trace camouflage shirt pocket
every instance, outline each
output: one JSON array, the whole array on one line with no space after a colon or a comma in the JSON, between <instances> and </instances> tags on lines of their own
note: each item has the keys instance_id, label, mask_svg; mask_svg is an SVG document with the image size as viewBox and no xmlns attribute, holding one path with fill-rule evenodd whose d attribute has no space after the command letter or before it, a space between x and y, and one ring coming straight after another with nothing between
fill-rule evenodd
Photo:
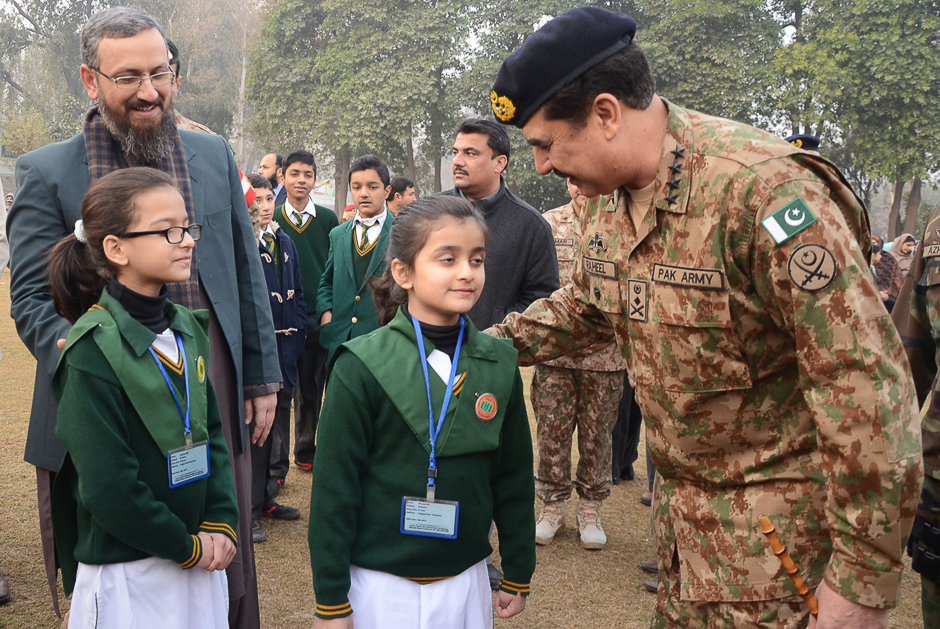
<instances>
[{"instance_id":1,"label":"camouflage shirt pocket","mask_svg":"<svg viewBox=\"0 0 940 629\"><path fill-rule=\"evenodd\" d=\"M749 368L740 347L730 311L729 292L708 290L653 283L650 309L651 333L653 337L650 345L653 350L652 369L661 371L654 375L666 390L688 392L723 391L750 388L752 384Z\"/></svg>"}]
</instances>

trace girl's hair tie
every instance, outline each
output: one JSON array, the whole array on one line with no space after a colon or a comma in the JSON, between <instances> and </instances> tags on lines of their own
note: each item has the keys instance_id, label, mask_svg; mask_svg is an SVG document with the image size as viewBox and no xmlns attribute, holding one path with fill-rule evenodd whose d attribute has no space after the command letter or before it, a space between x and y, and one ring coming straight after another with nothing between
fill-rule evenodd
<instances>
[{"instance_id":1,"label":"girl's hair tie","mask_svg":"<svg viewBox=\"0 0 940 629\"><path fill-rule=\"evenodd\" d=\"M77 240L82 243L87 243L87 241L83 225L83 221L80 219L75 222L74 231L74 235Z\"/></svg>"}]
</instances>

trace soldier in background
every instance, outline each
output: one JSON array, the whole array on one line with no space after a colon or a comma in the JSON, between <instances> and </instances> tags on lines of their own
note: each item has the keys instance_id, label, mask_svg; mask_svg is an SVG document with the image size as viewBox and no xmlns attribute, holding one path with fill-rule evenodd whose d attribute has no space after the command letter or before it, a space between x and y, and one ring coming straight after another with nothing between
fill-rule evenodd
<instances>
[{"instance_id":1,"label":"soldier in background","mask_svg":"<svg viewBox=\"0 0 940 629\"><path fill-rule=\"evenodd\" d=\"M884 628L899 595L903 551L915 513L923 469L914 388L898 333L880 301L869 269L870 233L865 207L831 163L755 128L682 108L657 96L646 57L633 41L637 25L630 17L593 7L575 8L546 23L502 64L490 96L496 118L519 127L533 149L538 173L566 175L586 196L613 195L586 205L583 243L573 282L493 328L495 334L513 339L523 365L540 362L616 339L636 388L658 477L652 510L661 581L652 627L741 627ZM759 515L769 516L819 599L818 621L810 613L761 535Z\"/></svg>"},{"instance_id":2,"label":"soldier in background","mask_svg":"<svg viewBox=\"0 0 940 629\"><path fill-rule=\"evenodd\" d=\"M936 206L928 219L922 240L915 253L911 273L907 276L892 314L903 340L914 378L918 401L922 408L922 437L925 473L924 483L908 550L912 557L913 570L920 574L922 587L922 608L925 629L940 629L940 411L938 367L940 363L940 262L940 206Z\"/></svg>"},{"instance_id":3,"label":"soldier in background","mask_svg":"<svg viewBox=\"0 0 940 629\"><path fill-rule=\"evenodd\" d=\"M571 468L572 433L577 426L579 457L575 485L578 494L577 523L582 546L590 550L601 550L607 543L600 516L602 503L609 497L611 482L611 437L624 384L624 364L614 342L537 365L534 370L530 394L537 421L538 465L536 475L536 493L545 504L536 525L536 544L547 545L565 525L565 503L572 491ZM569 180L568 187L572 202L543 214L553 231L561 284L570 282L582 240L580 217L586 199Z\"/></svg>"}]
</instances>

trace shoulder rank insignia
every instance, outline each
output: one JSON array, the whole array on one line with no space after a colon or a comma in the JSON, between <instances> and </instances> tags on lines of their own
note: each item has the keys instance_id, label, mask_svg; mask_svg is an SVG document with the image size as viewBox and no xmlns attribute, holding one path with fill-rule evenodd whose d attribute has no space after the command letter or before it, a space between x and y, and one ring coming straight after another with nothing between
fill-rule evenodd
<instances>
[{"instance_id":1,"label":"shoulder rank insignia","mask_svg":"<svg viewBox=\"0 0 940 629\"><path fill-rule=\"evenodd\" d=\"M761 222L763 226L773 239L777 245L784 243L793 236L816 222L816 218L801 198L798 197Z\"/></svg>"}]
</instances>

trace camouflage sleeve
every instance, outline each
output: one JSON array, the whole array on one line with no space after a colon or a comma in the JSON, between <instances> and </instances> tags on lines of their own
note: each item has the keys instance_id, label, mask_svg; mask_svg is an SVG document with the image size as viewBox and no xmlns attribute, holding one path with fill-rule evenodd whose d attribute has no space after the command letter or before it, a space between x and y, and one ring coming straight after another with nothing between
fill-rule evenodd
<instances>
[{"instance_id":1,"label":"camouflage sleeve","mask_svg":"<svg viewBox=\"0 0 940 629\"><path fill-rule=\"evenodd\" d=\"M937 350L936 341L932 333L932 317L936 318L940 317L936 307L940 304L931 305L928 298L928 283L923 281L926 267L923 255L923 241L916 250L910 274L906 277L891 315L901 337L914 380L919 405L923 406L929 393L933 388L937 372L936 354Z\"/></svg>"},{"instance_id":2,"label":"camouflage sleeve","mask_svg":"<svg viewBox=\"0 0 940 629\"><path fill-rule=\"evenodd\" d=\"M522 313L511 313L502 323L490 328L486 333L503 338L512 338L515 347L519 353L519 365L527 366L551 360L590 346L601 341L614 342L614 331L607 314L588 298L590 289L580 257L576 260L572 281L567 283L548 297L535 301ZM619 291L611 291L611 296L601 294L600 300L608 304L608 309L620 313Z\"/></svg>"},{"instance_id":3,"label":"camouflage sleeve","mask_svg":"<svg viewBox=\"0 0 940 629\"><path fill-rule=\"evenodd\" d=\"M776 171L743 192L757 215L748 242L750 274L762 309L792 337L801 390L811 415L805 426L808 447L815 441L827 478L826 523L816 523L830 530L833 548L825 576L829 586L850 600L869 607L894 607L898 600L902 555L915 513L922 475L917 410L914 403L914 389L900 338L880 300L863 251L870 239L865 209L831 170L825 182L801 170L798 178ZM810 217L796 233L786 226L801 222L801 211ZM761 221L777 216L777 230ZM781 240L781 227L789 234Z\"/></svg>"},{"instance_id":4,"label":"camouflage sleeve","mask_svg":"<svg viewBox=\"0 0 940 629\"><path fill-rule=\"evenodd\" d=\"M901 336L914 379L919 404L922 408L922 440L925 474L924 491L930 493L936 501L940 496L940 397L937 393L940 383L937 378L939 356L937 338L940 332L940 251L940 205L933 210L928 220L922 241L915 252L913 265L891 314Z\"/></svg>"}]
</instances>

